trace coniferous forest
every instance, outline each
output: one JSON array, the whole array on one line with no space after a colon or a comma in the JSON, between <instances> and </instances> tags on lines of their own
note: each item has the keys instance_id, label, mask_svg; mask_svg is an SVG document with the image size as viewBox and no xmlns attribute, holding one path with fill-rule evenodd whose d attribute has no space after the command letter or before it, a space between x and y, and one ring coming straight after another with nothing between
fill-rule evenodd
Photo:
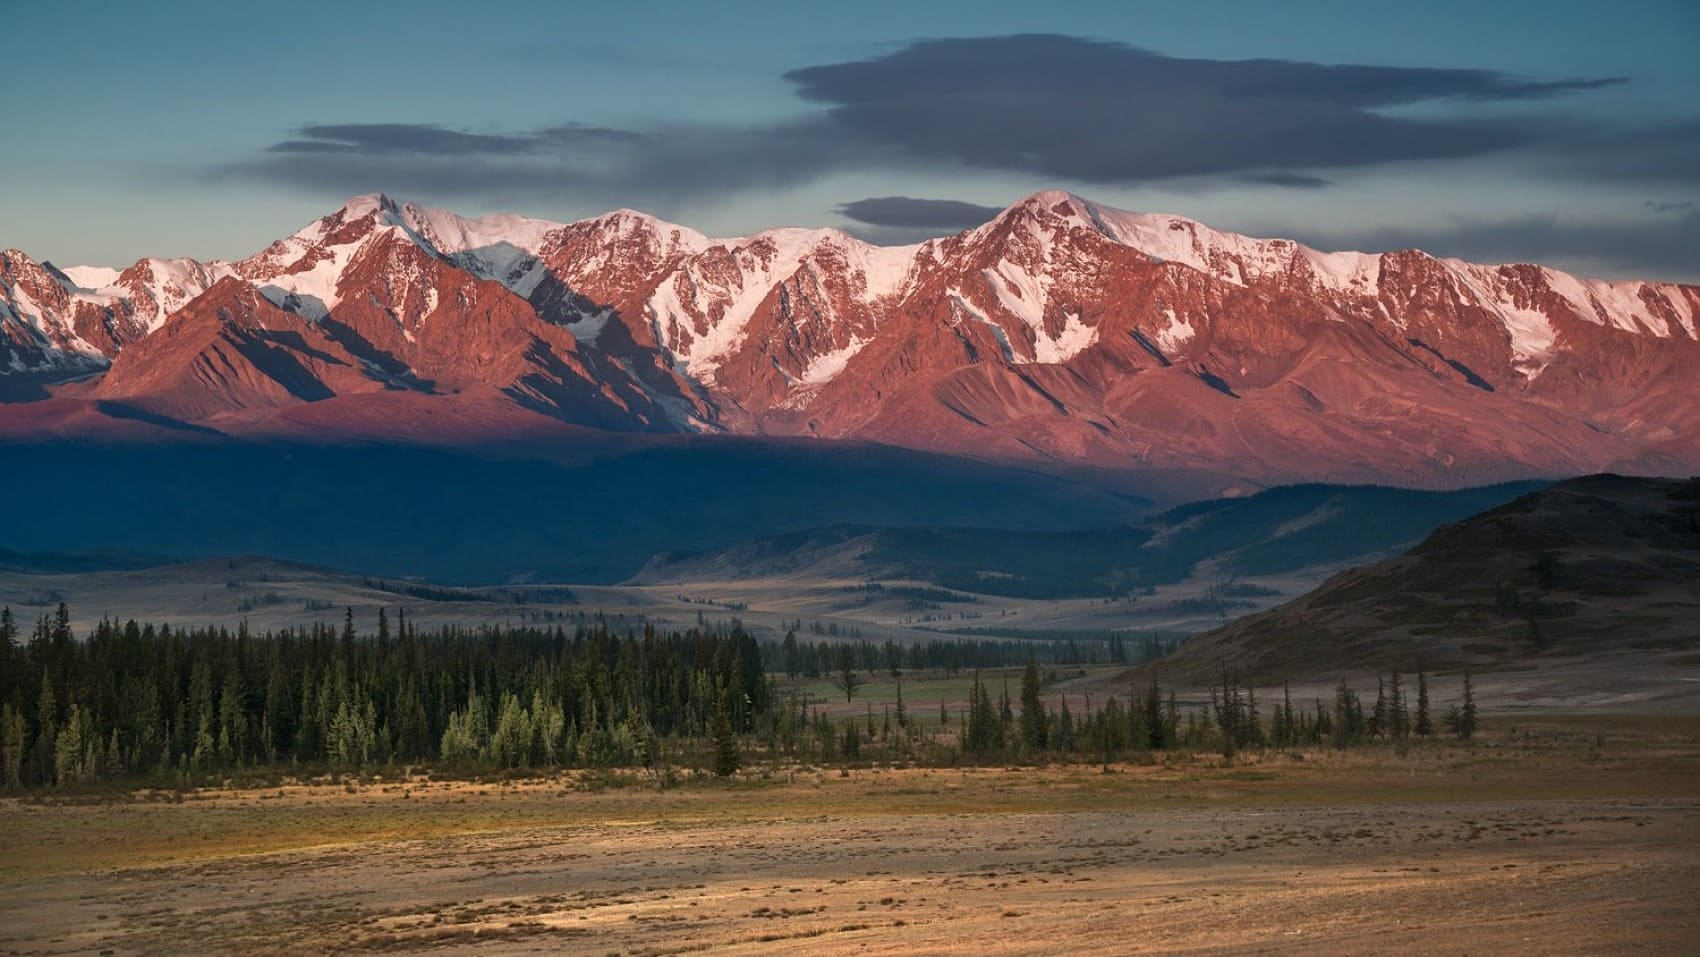
<instances>
[{"instance_id":1,"label":"coniferous forest","mask_svg":"<svg viewBox=\"0 0 1700 957\"><path fill-rule=\"evenodd\" d=\"M84 636L75 636L64 604L23 635L9 608L0 611L0 772L8 789L123 781L181 785L255 768L361 769L426 765L452 772L571 768L692 768L729 776L746 760L958 762L996 760L1111 760L1150 750L1333 746L1447 734L1467 739L1475 728L1475 707L1466 675L1463 699L1437 718L1431 714L1425 675L1418 675L1414 708L1397 674L1382 682L1372 709L1343 682L1332 701L1296 705L1288 694L1265 720L1254 695L1225 676L1208 703L1184 709L1157 683L1071 711L1067 696L1050 708L1031 641L941 640L906 646L865 642L759 642L735 621L664 633L648 625L619 632L596 618L564 625L419 629L400 612L379 611L375 632L360 633L350 610L340 624L256 634L242 627L186 629L103 620ZM833 719L809 696L780 690L779 678L830 678L848 705L873 673L897 680L897 700ZM916 672L949 675L974 672L965 703L904 701L902 677ZM982 680L979 670L1023 663L1018 693ZM1098 650L1051 643L1052 661L1097 659ZM1127 660L1118 642L1103 650L1111 662Z\"/></svg>"}]
</instances>

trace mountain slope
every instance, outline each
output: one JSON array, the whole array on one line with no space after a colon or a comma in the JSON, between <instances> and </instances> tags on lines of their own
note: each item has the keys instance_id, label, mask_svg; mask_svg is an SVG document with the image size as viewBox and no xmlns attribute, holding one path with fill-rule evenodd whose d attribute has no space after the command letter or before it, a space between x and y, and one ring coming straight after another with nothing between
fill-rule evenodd
<instances>
[{"instance_id":1,"label":"mountain slope","mask_svg":"<svg viewBox=\"0 0 1700 957\"><path fill-rule=\"evenodd\" d=\"M1193 639L1163 665L1169 671L1203 677L1225 665L1257 680L1326 676L1343 669L1492 668L1540 657L1638 655L1663 650L1695 650L1700 636L1700 480L1641 479L1599 475L1565 481L1457 523L1442 526L1401 557L1338 575L1307 596Z\"/></svg>"},{"instance_id":2,"label":"mountain slope","mask_svg":"<svg viewBox=\"0 0 1700 957\"><path fill-rule=\"evenodd\" d=\"M194 301L236 280L330 338L378 384L478 422L510 421L496 406L604 430L709 432L853 439L997 459L1220 473L1260 483L1382 481L1442 488L1605 469L1664 474L1699 467L1700 288L1668 284L1588 281L1536 265L1480 266L1409 251L1380 254L1321 253L1288 240L1239 237L1180 217L1122 212L1052 190L1028 197L977 229L914 246L877 248L834 230L782 229L718 240L628 209L566 225L502 214L475 219L365 195L242 261L144 260L120 272L80 266L62 271L10 250L0 258L0 366L14 375L67 378L99 371L129 350L169 366L163 345L141 350L181 320L214 312ZM283 415L335 436L353 381L250 397L186 394L218 383L163 375L153 404L220 415L220 430L267 429ZM125 399L146 405L134 384L149 377L126 373ZM339 401L310 416L290 412L333 396ZM63 395L116 394L96 384ZM41 418L70 420L43 402Z\"/></svg>"},{"instance_id":3,"label":"mountain slope","mask_svg":"<svg viewBox=\"0 0 1700 957\"><path fill-rule=\"evenodd\" d=\"M657 556L633 581L637 583L747 579L778 574L857 580L914 579L965 592L1039 599L1136 596L1148 586L1172 585L1200 573L1206 580L1291 574L1299 570L1372 559L1415 541L1434 527L1506 501L1536 487L1532 482L1441 492L1371 487L1291 486L1242 497L1194 503L1120 527L1073 531L930 527L893 528L833 527L761 539L709 554Z\"/></svg>"},{"instance_id":4,"label":"mountain slope","mask_svg":"<svg viewBox=\"0 0 1700 957\"><path fill-rule=\"evenodd\" d=\"M935 523L1003 529L1084 529L1123 526L1148 510L1149 504L1029 470L856 443L800 443L738 438L647 440L576 462L545 461L549 437L481 456L393 442L339 444L242 440L196 433L171 446L120 441L89 443L57 439L0 445L0 459L18 466L0 470L0 500L23 504L8 513L0 541L15 551L131 552L178 557L253 553L388 576L420 576L441 582L485 584L519 581L617 582L632 576L658 551L713 551L750 538L830 524L909 526Z\"/></svg>"}]
</instances>

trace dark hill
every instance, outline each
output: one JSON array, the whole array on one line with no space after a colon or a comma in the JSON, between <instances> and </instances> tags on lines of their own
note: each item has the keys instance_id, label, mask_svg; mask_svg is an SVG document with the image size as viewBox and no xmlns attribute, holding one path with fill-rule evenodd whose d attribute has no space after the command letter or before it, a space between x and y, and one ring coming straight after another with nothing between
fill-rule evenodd
<instances>
[{"instance_id":1,"label":"dark hill","mask_svg":"<svg viewBox=\"0 0 1700 957\"><path fill-rule=\"evenodd\" d=\"M1336 674L1343 669L1498 668L1548 656L1627 654L1700 647L1700 480L1652 479L1599 475L1568 480L1456 523L1442 526L1403 556L1340 574L1306 596L1192 639L1164 666L1175 676L1204 677L1225 664L1249 679L1269 681Z\"/></svg>"}]
</instances>

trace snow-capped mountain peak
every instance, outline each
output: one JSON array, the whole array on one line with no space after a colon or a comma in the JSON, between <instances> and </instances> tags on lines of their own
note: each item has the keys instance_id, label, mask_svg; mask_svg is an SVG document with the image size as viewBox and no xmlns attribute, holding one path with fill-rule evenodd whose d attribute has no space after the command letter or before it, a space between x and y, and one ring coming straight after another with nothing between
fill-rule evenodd
<instances>
[{"instance_id":1,"label":"snow-capped mountain peak","mask_svg":"<svg viewBox=\"0 0 1700 957\"><path fill-rule=\"evenodd\" d=\"M1058 189L1025 196L985 225L913 246L878 247L833 229L787 227L721 239L630 209L563 224L504 212L473 218L376 194L361 195L249 257L228 263L146 258L120 271L87 266L58 271L14 251L0 254L0 371L88 372L150 340L122 369L128 402L153 388L138 364L171 360L173 389L211 388L265 375L268 409L313 396L402 389L440 397L467 390L581 424L862 438L961 452L1208 467L1301 479L1284 471L1300 446L1371 479L1402 478L1404 470L1486 469L1506 459L1554 470L1666 459L1696 464L1699 288L1672 284L1584 280L1547 267L1476 265L1415 252L1323 252L1288 239L1247 237L1176 215L1119 210ZM299 356L321 384L293 380L292 363L268 355L277 334L322 344ZM241 410L242 390L213 402L173 401L170 408ZM224 309L266 320L230 331L212 321ZM176 315L198 317L194 336L166 337ZM248 371L197 379L202 360ZM257 308L255 292L286 312Z\"/></svg>"}]
</instances>

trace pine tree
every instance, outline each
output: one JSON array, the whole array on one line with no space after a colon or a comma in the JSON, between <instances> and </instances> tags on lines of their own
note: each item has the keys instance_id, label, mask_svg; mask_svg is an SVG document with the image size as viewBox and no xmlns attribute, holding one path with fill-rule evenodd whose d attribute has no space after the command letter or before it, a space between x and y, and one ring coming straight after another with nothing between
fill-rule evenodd
<instances>
[{"instance_id":1,"label":"pine tree","mask_svg":"<svg viewBox=\"0 0 1700 957\"><path fill-rule=\"evenodd\" d=\"M964 726L963 747L968 753L977 757L988 756L1002 749L1002 723L986 686L976 673L971 689L969 713Z\"/></svg>"},{"instance_id":2,"label":"pine tree","mask_svg":"<svg viewBox=\"0 0 1700 957\"><path fill-rule=\"evenodd\" d=\"M1368 723L1367 734L1373 738L1379 738L1390 731L1389 709L1386 694L1386 689L1382 678L1378 674L1377 679L1378 688L1376 702Z\"/></svg>"},{"instance_id":3,"label":"pine tree","mask_svg":"<svg viewBox=\"0 0 1700 957\"><path fill-rule=\"evenodd\" d=\"M728 778L736 774L741 764L741 756L738 742L732 730L728 708L723 700L721 705L715 709L711 733L714 757L713 771L717 776Z\"/></svg>"},{"instance_id":4,"label":"pine tree","mask_svg":"<svg viewBox=\"0 0 1700 957\"><path fill-rule=\"evenodd\" d=\"M1410 718L1402 688L1401 676L1398 671L1392 671L1388 686L1389 700L1389 714L1391 735L1397 740L1402 741L1408 739L1410 728Z\"/></svg>"},{"instance_id":5,"label":"pine tree","mask_svg":"<svg viewBox=\"0 0 1700 957\"><path fill-rule=\"evenodd\" d=\"M1430 710L1429 689L1425 670L1419 669L1417 680L1417 707L1414 730L1417 735L1424 737L1433 736L1434 730Z\"/></svg>"},{"instance_id":6,"label":"pine tree","mask_svg":"<svg viewBox=\"0 0 1700 957\"><path fill-rule=\"evenodd\" d=\"M1157 677L1153 674L1152 683L1145 701L1145 725L1149 735L1148 746L1153 750L1162 750L1174 747L1176 743L1173 734L1173 721L1178 719L1173 715L1173 700L1170 701L1170 714L1166 715Z\"/></svg>"},{"instance_id":7,"label":"pine tree","mask_svg":"<svg viewBox=\"0 0 1700 957\"><path fill-rule=\"evenodd\" d=\"M801 665L795 629L791 629L786 632L781 650L786 673L789 678L794 679L798 677Z\"/></svg>"},{"instance_id":8,"label":"pine tree","mask_svg":"<svg viewBox=\"0 0 1700 957\"><path fill-rule=\"evenodd\" d=\"M1007 674L1003 681L1003 688L999 701L998 714L1001 736L1007 739L1014 726L1015 721Z\"/></svg>"},{"instance_id":9,"label":"pine tree","mask_svg":"<svg viewBox=\"0 0 1700 957\"><path fill-rule=\"evenodd\" d=\"M1266 743L1255 695L1255 689L1249 686L1246 690L1246 698L1244 728L1244 744L1250 747L1262 748Z\"/></svg>"},{"instance_id":10,"label":"pine tree","mask_svg":"<svg viewBox=\"0 0 1700 957\"><path fill-rule=\"evenodd\" d=\"M37 709L37 735L30 762L35 782L39 784L53 784L58 729L56 697L51 677L44 669Z\"/></svg>"},{"instance_id":11,"label":"pine tree","mask_svg":"<svg viewBox=\"0 0 1700 957\"><path fill-rule=\"evenodd\" d=\"M1356 691L1350 688L1343 677L1340 684L1336 689L1333 722L1333 743L1337 748L1342 749L1359 742L1366 732L1361 702Z\"/></svg>"},{"instance_id":12,"label":"pine tree","mask_svg":"<svg viewBox=\"0 0 1700 957\"><path fill-rule=\"evenodd\" d=\"M847 703L851 701L863 682L855 661L854 650L849 643L839 645L836 668L835 685L846 694Z\"/></svg>"},{"instance_id":13,"label":"pine tree","mask_svg":"<svg viewBox=\"0 0 1700 957\"><path fill-rule=\"evenodd\" d=\"M21 774L27 739L27 725L22 713L7 702L0 709L0 785L13 790L22 786Z\"/></svg>"},{"instance_id":14,"label":"pine tree","mask_svg":"<svg viewBox=\"0 0 1700 957\"><path fill-rule=\"evenodd\" d=\"M8 605L0 607L0 701L8 702L16 700L22 690L19 686L18 677L22 672L23 664L16 646L18 632L12 611Z\"/></svg>"},{"instance_id":15,"label":"pine tree","mask_svg":"<svg viewBox=\"0 0 1700 957\"><path fill-rule=\"evenodd\" d=\"M1034 658L1030 656L1023 674L1021 689L1020 739L1023 747L1030 753L1042 752L1047 747L1047 718L1041 697L1041 681L1038 667Z\"/></svg>"},{"instance_id":16,"label":"pine tree","mask_svg":"<svg viewBox=\"0 0 1700 957\"><path fill-rule=\"evenodd\" d=\"M1065 695L1061 699L1053 745L1058 753L1066 755L1074 751L1076 726Z\"/></svg>"},{"instance_id":17,"label":"pine tree","mask_svg":"<svg viewBox=\"0 0 1700 957\"><path fill-rule=\"evenodd\" d=\"M1477 729L1477 708L1474 697L1471 676L1466 671L1463 677L1462 698L1460 709L1460 720L1457 733L1459 738L1463 740L1470 740Z\"/></svg>"},{"instance_id":18,"label":"pine tree","mask_svg":"<svg viewBox=\"0 0 1700 957\"><path fill-rule=\"evenodd\" d=\"M57 782L62 783L82 781L87 777L85 756L87 745L87 722L81 704L74 702L70 706L64 726L56 737L54 756L55 778Z\"/></svg>"},{"instance_id":19,"label":"pine tree","mask_svg":"<svg viewBox=\"0 0 1700 957\"><path fill-rule=\"evenodd\" d=\"M1151 736L1145 702L1137 689L1130 689L1129 705L1127 709L1127 741L1129 746L1136 750L1144 750L1151 747Z\"/></svg>"}]
</instances>

